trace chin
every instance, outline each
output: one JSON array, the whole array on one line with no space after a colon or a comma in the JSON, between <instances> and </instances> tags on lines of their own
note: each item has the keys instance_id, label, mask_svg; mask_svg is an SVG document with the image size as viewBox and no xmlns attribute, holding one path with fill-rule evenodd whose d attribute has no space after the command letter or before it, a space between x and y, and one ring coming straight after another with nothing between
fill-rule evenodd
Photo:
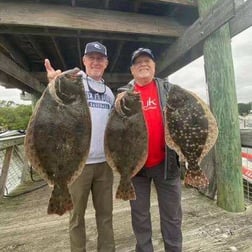
<instances>
[{"instance_id":1,"label":"chin","mask_svg":"<svg viewBox=\"0 0 252 252\"><path fill-rule=\"evenodd\" d=\"M101 77L102 76L102 72L100 71L96 71L92 72L92 75L97 77Z\"/></svg>"},{"instance_id":2,"label":"chin","mask_svg":"<svg viewBox=\"0 0 252 252\"><path fill-rule=\"evenodd\" d=\"M140 73L139 78L147 79L145 78L150 78L152 76L149 74L141 74Z\"/></svg>"}]
</instances>

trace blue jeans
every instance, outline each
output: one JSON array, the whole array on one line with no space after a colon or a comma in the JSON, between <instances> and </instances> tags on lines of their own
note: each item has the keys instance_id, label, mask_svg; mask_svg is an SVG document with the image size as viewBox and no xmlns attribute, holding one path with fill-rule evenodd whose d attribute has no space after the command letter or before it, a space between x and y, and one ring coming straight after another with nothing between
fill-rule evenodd
<instances>
[{"instance_id":1,"label":"blue jeans","mask_svg":"<svg viewBox=\"0 0 252 252\"><path fill-rule=\"evenodd\" d=\"M158 202L160 217L161 232L163 237L164 247L166 252L182 252L182 234L181 227L182 219L181 196L181 182L179 177L167 180L164 180L164 164L162 164L151 168L143 168L132 180L136 193L136 200L131 200L130 203L131 207L132 225L136 240L136 252L153 252L152 237L152 231L150 207L151 184L153 180L157 193Z\"/></svg>"}]
</instances>

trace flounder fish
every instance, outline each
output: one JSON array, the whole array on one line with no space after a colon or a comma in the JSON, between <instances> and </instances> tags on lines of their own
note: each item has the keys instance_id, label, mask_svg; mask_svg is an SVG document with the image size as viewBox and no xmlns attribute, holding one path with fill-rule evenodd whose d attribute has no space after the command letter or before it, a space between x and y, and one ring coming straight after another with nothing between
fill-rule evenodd
<instances>
[{"instance_id":1,"label":"flounder fish","mask_svg":"<svg viewBox=\"0 0 252 252\"><path fill-rule=\"evenodd\" d=\"M79 69L75 69L64 72L54 80L50 82L37 103L29 122L24 143L26 156L34 169L46 180L49 185L53 186L51 197L48 206L48 214L56 214L61 215L73 208L71 196L68 189L68 185L72 183L81 173L85 165L89 150L91 135L91 123L90 114L81 77L74 75Z\"/></svg>"},{"instance_id":2,"label":"flounder fish","mask_svg":"<svg viewBox=\"0 0 252 252\"><path fill-rule=\"evenodd\" d=\"M105 153L108 164L114 169L118 171L120 175L120 182L116 194L116 198L126 200L136 199L135 191L132 184L131 179L143 166L147 158L148 143L147 130L142 109L140 94L132 91L123 91L125 92L119 93L115 102L115 107L113 108L105 130L105 139L104 143L105 149Z\"/></svg>"},{"instance_id":3,"label":"flounder fish","mask_svg":"<svg viewBox=\"0 0 252 252\"><path fill-rule=\"evenodd\" d=\"M184 184L187 186L197 188L203 188L207 187L209 183L208 179L199 166L202 160L214 145L217 139L218 133L218 129L216 121L207 104L194 93L184 89L177 85L171 85L170 89L167 95L167 101L165 109L165 137L166 143L170 148L175 150L179 156L181 161L187 161L188 166L185 175Z\"/></svg>"}]
</instances>

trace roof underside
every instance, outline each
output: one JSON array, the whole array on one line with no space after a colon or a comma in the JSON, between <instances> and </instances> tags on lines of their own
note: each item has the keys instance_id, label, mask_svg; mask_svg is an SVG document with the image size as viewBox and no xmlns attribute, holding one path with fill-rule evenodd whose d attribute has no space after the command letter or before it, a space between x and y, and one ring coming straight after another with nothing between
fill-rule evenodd
<instances>
[{"instance_id":1,"label":"roof underside","mask_svg":"<svg viewBox=\"0 0 252 252\"><path fill-rule=\"evenodd\" d=\"M115 89L130 79L129 70L129 63L132 52L139 47L150 47L158 60L163 52L169 48L198 17L197 8L193 1L181 0L147 0L137 1L115 0L50 0L16 1L0 1L0 53L16 64L18 69L30 74L41 83L46 83L45 71L43 63L45 58L49 58L56 69L66 70L76 66L82 68L81 58L83 54L84 46L89 41L99 41L107 46L110 63L106 72L105 78L109 85ZM29 92L33 91L32 87L24 86L21 81L10 76L1 69L0 80L8 87L18 87Z\"/></svg>"}]
</instances>

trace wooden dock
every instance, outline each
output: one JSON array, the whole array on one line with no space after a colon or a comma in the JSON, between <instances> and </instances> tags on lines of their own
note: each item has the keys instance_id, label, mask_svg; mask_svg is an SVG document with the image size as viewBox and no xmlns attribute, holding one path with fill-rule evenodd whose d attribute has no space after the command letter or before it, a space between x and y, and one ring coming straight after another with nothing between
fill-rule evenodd
<instances>
[{"instance_id":1,"label":"wooden dock","mask_svg":"<svg viewBox=\"0 0 252 252\"><path fill-rule=\"evenodd\" d=\"M44 186L39 189L17 197L11 198L5 198L1 201L0 208L0 251L5 252L66 252L70 251L68 232L68 213L62 216L51 215L47 215L47 205L50 194L50 188ZM183 211L183 252L223 252L227 251L252 252L252 205L248 205L246 211L239 213L229 213L216 206L216 201L209 199L193 189L188 189L183 187L182 197ZM133 252L135 243L134 236L131 228L129 203L119 200L114 200L114 229L117 252ZM154 243L155 252L160 252L164 251L159 225L159 216L155 190L153 189L152 198L153 245ZM86 214L87 236L87 251L90 252L96 251L96 229L93 206L90 199ZM44 181L28 184L18 190L31 190L44 184ZM118 184L118 175L115 174L114 193Z\"/></svg>"}]
</instances>

